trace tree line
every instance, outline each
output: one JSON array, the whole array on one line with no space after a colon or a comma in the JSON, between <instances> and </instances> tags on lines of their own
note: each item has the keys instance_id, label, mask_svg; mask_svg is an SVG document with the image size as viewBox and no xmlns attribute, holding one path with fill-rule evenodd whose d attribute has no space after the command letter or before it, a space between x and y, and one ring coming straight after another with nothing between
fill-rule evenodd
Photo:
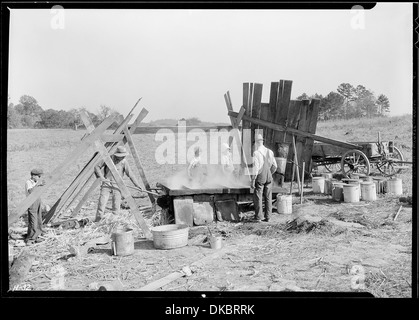
<instances>
[{"instance_id":1,"label":"tree line","mask_svg":"<svg viewBox=\"0 0 419 320\"><path fill-rule=\"evenodd\" d=\"M348 83L342 83L337 87L337 92L333 91L325 96L316 93L310 96L304 93L297 97L298 100L313 99L320 99L319 112L319 120L348 119L355 118L384 116L387 115L390 109L390 104L388 99L384 94L380 94L376 98L373 92L361 85L354 86ZM33 96L23 95L19 100L18 105L8 104L7 120L8 128L71 128L76 130L80 127L84 127L80 117L81 111L86 111L95 126L101 123L104 119L112 114L120 115L119 112L106 105L100 105L96 114L89 111L84 107L74 108L68 111L51 109L44 110ZM187 125L204 125L202 121L195 117L181 120L185 120ZM148 125L161 125L158 120ZM117 124L113 124L111 128L115 128ZM160 121L171 121L170 119Z\"/></svg>"},{"instance_id":2,"label":"tree line","mask_svg":"<svg viewBox=\"0 0 419 320\"><path fill-rule=\"evenodd\" d=\"M298 100L313 99L320 99L319 112L319 120L346 119L368 117L386 116L390 110L390 104L388 99L384 94L380 94L377 98L372 91L361 85L354 86L348 83L342 83L337 87L337 92L333 91L325 96L316 93L310 96L304 93L297 97Z\"/></svg>"},{"instance_id":3,"label":"tree line","mask_svg":"<svg viewBox=\"0 0 419 320\"><path fill-rule=\"evenodd\" d=\"M106 105L100 105L100 106L96 114L89 111L84 107L74 108L68 111L51 109L44 110L38 103L34 97L27 95L23 95L19 100L18 105L9 102L7 116L8 129L17 128L71 128L76 130L84 125L81 119L80 115L82 111L86 111L95 126L99 125L104 119L112 114L120 115L119 112ZM115 128L116 124L110 127Z\"/></svg>"}]
</instances>

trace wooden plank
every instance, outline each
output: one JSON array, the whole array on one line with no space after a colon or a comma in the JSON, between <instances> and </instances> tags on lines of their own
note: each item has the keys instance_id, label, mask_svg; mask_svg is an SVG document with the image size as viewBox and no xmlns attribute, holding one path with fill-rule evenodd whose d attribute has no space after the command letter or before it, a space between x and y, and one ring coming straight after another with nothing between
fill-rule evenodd
<instances>
[{"instance_id":1,"label":"wooden plank","mask_svg":"<svg viewBox=\"0 0 419 320\"><path fill-rule=\"evenodd\" d=\"M161 129L169 130L173 131L175 134L178 130L178 126L138 126L133 133L134 134L154 134L158 133ZM226 130L230 131L233 127L234 126L226 125L217 125L215 126L186 126L184 127L186 131L187 132L198 129L202 130L205 132L209 132L212 130Z\"/></svg>"},{"instance_id":2,"label":"wooden plank","mask_svg":"<svg viewBox=\"0 0 419 320\"><path fill-rule=\"evenodd\" d=\"M286 126L288 125L287 121L291 94L292 85L292 81L286 80L280 80L280 91L281 89L281 81L282 83L282 91L283 92L279 91L277 107L277 111L275 121L275 123ZM275 141L274 142L274 146L276 146L276 143L280 143L284 142L285 132L276 132L274 137Z\"/></svg>"},{"instance_id":3,"label":"wooden plank","mask_svg":"<svg viewBox=\"0 0 419 320\"><path fill-rule=\"evenodd\" d=\"M151 191L151 188L147 178L146 177L139 155L134 143L129 129L128 130L128 126L124 131L125 136L129 146L131 150L131 154L133 157L141 178L146 189L146 190ZM149 193L147 193L152 204L154 205L156 202L154 196Z\"/></svg>"},{"instance_id":4,"label":"wooden plank","mask_svg":"<svg viewBox=\"0 0 419 320\"><path fill-rule=\"evenodd\" d=\"M210 203L208 202L193 202L193 221L195 225L205 225L210 223L214 221L214 210Z\"/></svg>"},{"instance_id":5,"label":"wooden plank","mask_svg":"<svg viewBox=\"0 0 419 320\"><path fill-rule=\"evenodd\" d=\"M101 181L101 179L100 178L96 178L93 183L89 188L87 192L84 195L81 200L80 200L70 216L72 217L76 216L79 212L84 203L85 203L93 191L100 185Z\"/></svg>"},{"instance_id":6,"label":"wooden plank","mask_svg":"<svg viewBox=\"0 0 419 320\"><path fill-rule=\"evenodd\" d=\"M101 155L106 165L109 169L117 184L120 190L122 195L127 201L134 216L136 220L143 232L146 238L152 238L152 235L144 219L141 214L135 201L132 197L128 189L125 185L123 179L118 172L106 148L99 139L94 142L97 150ZM82 119L86 127L90 127L93 125L87 115L86 113Z\"/></svg>"},{"instance_id":7,"label":"wooden plank","mask_svg":"<svg viewBox=\"0 0 419 320\"><path fill-rule=\"evenodd\" d=\"M276 103L274 107L275 109L274 111L273 122L277 124L284 125L286 124L280 123L279 124L280 115L280 111L279 109L281 106L280 102L282 98L284 81L280 80L279 82L276 100ZM270 144L272 148L271 150L275 150L276 148L276 142L277 142L279 138L280 132L274 131L273 131L271 139Z\"/></svg>"},{"instance_id":8,"label":"wooden plank","mask_svg":"<svg viewBox=\"0 0 419 320\"><path fill-rule=\"evenodd\" d=\"M298 100L291 100L290 103L289 111L288 116L288 127L290 128L297 129L298 127L300 112L302 101ZM289 133L286 137L285 143L289 144L288 162L294 162L294 149L291 147L293 143L293 139L294 135L290 134ZM292 172L292 166L287 166L285 174L285 181L289 181L290 178L291 180Z\"/></svg>"},{"instance_id":9,"label":"wooden plank","mask_svg":"<svg viewBox=\"0 0 419 320\"><path fill-rule=\"evenodd\" d=\"M242 106L240 109L239 113L237 118L235 119L237 124L241 124L240 123L242 120L242 118L245 113L246 109Z\"/></svg>"},{"instance_id":10,"label":"wooden plank","mask_svg":"<svg viewBox=\"0 0 419 320\"><path fill-rule=\"evenodd\" d=\"M254 119L243 114L243 119L247 121L256 123L262 126L278 131L286 131L290 133L294 134L298 136L307 137L311 138L316 141L320 141L326 143L339 146L343 148L359 150L363 148L348 142L344 142L336 140L331 139L317 135L291 128L279 125L271 122L258 119ZM229 112L229 115L236 117L238 116L238 112Z\"/></svg>"},{"instance_id":11,"label":"wooden plank","mask_svg":"<svg viewBox=\"0 0 419 320\"><path fill-rule=\"evenodd\" d=\"M8 218L8 226L14 223L34 202L37 199L50 187L60 180L65 171L67 171L69 166L79 158L95 141L115 120L116 116L112 115L107 118L89 135L83 138L80 145L56 168L50 173L45 174L44 177L46 184L45 186L37 188L27 197L20 203L16 209L16 212L10 214Z\"/></svg>"},{"instance_id":12,"label":"wooden plank","mask_svg":"<svg viewBox=\"0 0 419 320\"><path fill-rule=\"evenodd\" d=\"M231 122L233 129L233 138L235 139L238 150L240 150L241 154L241 161L242 161L241 165L244 169L244 173L249 179L249 183L250 181L250 173L248 167L248 163L247 158L244 152L242 142L238 128L239 125L242 117L246 109L242 106L239 113L236 117L230 117L230 119L234 119L235 120ZM232 109L232 105L228 106L228 97L226 101L227 105L227 109ZM227 92L227 96L229 97L229 92ZM231 141L229 141L230 146L231 145ZM232 111L227 111L230 112L234 112Z\"/></svg>"},{"instance_id":13,"label":"wooden plank","mask_svg":"<svg viewBox=\"0 0 419 320\"><path fill-rule=\"evenodd\" d=\"M193 227L194 218L193 207L193 197L191 196L184 196L180 197L177 197L173 199L173 206L174 210L175 222L177 224L185 224L191 227Z\"/></svg>"},{"instance_id":14,"label":"wooden plank","mask_svg":"<svg viewBox=\"0 0 419 320\"><path fill-rule=\"evenodd\" d=\"M254 90L252 108L252 117L260 119L261 105L262 93L263 85L259 83L255 83L254 86ZM259 125L255 125L255 129L259 129Z\"/></svg>"},{"instance_id":15,"label":"wooden plank","mask_svg":"<svg viewBox=\"0 0 419 320\"><path fill-rule=\"evenodd\" d=\"M268 111L268 115L267 119L262 119L270 122L274 122L271 120L275 119L276 109L278 96L279 86L279 82L271 82L270 95ZM269 149L273 150L273 138L274 132L271 128L267 128L270 130L266 130L266 135L265 144Z\"/></svg>"},{"instance_id":16,"label":"wooden plank","mask_svg":"<svg viewBox=\"0 0 419 320\"><path fill-rule=\"evenodd\" d=\"M250 84L248 83L243 83L243 107L246 109L245 113L243 117L246 116L250 117L251 113L251 110L249 104L250 88ZM251 137L250 131L251 127L251 125L249 121L244 121L242 120L243 125L242 126L242 137L241 141L247 141L246 139ZM243 157L247 159L251 159L252 156L251 151L251 141L250 144L245 143L244 145L242 144Z\"/></svg>"},{"instance_id":17,"label":"wooden plank","mask_svg":"<svg viewBox=\"0 0 419 320\"><path fill-rule=\"evenodd\" d=\"M94 175L90 175L85 181L80 183L74 192L74 196L67 202L69 203L65 205L65 209L63 206L62 212L66 212L71 206L73 204L77 197L82 191L89 183L92 180L93 176Z\"/></svg>"},{"instance_id":18,"label":"wooden plank","mask_svg":"<svg viewBox=\"0 0 419 320\"><path fill-rule=\"evenodd\" d=\"M318 116L320 101L319 99L312 99L309 107L309 111L308 115L309 119L308 132L314 134L316 131L317 126ZM304 154L304 160L306 164L306 170L307 172L311 172L312 168L312 153L313 149L314 141L313 139L307 138L306 142L306 146Z\"/></svg>"},{"instance_id":19,"label":"wooden plank","mask_svg":"<svg viewBox=\"0 0 419 320\"><path fill-rule=\"evenodd\" d=\"M311 101L307 100L302 100L302 105L301 105L299 122L298 126L298 130L304 132L308 132L309 122L307 118L308 116L309 102ZM296 144L298 163L300 164L299 173L300 171L300 176L302 176L302 168L301 166L304 160L305 145L306 143L307 137L306 137L298 136L300 137L296 137Z\"/></svg>"},{"instance_id":20,"label":"wooden plank","mask_svg":"<svg viewBox=\"0 0 419 320\"><path fill-rule=\"evenodd\" d=\"M249 187L245 187L243 188L212 188L190 189L169 189L168 194L170 196L185 196L189 195L208 194L212 195L217 194L243 194L250 193L250 189Z\"/></svg>"},{"instance_id":21,"label":"wooden plank","mask_svg":"<svg viewBox=\"0 0 419 320\"><path fill-rule=\"evenodd\" d=\"M230 99L229 91L228 90L226 94L224 94L224 97L228 111L233 111L232 104L231 100ZM235 118L231 117L230 116L230 120L233 126L237 125L238 123Z\"/></svg>"}]
</instances>

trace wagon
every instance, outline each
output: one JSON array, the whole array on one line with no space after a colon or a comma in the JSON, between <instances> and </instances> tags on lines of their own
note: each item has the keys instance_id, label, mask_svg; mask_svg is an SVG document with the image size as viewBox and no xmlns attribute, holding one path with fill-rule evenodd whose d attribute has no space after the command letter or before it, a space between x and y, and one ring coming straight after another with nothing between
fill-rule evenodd
<instances>
[{"instance_id":1,"label":"wagon","mask_svg":"<svg viewBox=\"0 0 419 320\"><path fill-rule=\"evenodd\" d=\"M394 144L393 141L380 141L380 139L376 142L348 142L354 146L352 150L342 146L339 141L328 143L318 142L314 143L312 157L313 167L323 166L328 172L340 172L347 177L352 173L368 175L376 168L384 176L389 177L401 173L405 168L409 168L404 165L412 163L405 161L403 154Z\"/></svg>"}]
</instances>

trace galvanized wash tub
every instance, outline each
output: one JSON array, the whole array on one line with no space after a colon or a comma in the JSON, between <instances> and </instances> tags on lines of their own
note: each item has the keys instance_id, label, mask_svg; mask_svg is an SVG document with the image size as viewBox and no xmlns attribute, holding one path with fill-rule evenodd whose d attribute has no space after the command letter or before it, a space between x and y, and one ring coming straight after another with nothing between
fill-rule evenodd
<instances>
[{"instance_id":1,"label":"galvanized wash tub","mask_svg":"<svg viewBox=\"0 0 419 320\"><path fill-rule=\"evenodd\" d=\"M157 249L172 249L182 247L187 245L188 241L188 237L189 227L184 224L170 224L168 225L159 226L151 229L153 236L154 247Z\"/></svg>"}]
</instances>

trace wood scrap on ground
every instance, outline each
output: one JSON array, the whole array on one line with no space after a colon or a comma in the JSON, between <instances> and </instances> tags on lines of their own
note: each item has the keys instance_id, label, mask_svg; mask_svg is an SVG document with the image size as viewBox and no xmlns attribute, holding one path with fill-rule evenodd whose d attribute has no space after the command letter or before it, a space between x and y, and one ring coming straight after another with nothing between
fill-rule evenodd
<instances>
[{"instance_id":1,"label":"wood scrap on ground","mask_svg":"<svg viewBox=\"0 0 419 320\"><path fill-rule=\"evenodd\" d=\"M9 274L9 289L14 290L17 286L23 282L28 274L31 267L35 259L35 255L31 254L26 251L22 251L20 255L15 259L11 267Z\"/></svg>"}]
</instances>

